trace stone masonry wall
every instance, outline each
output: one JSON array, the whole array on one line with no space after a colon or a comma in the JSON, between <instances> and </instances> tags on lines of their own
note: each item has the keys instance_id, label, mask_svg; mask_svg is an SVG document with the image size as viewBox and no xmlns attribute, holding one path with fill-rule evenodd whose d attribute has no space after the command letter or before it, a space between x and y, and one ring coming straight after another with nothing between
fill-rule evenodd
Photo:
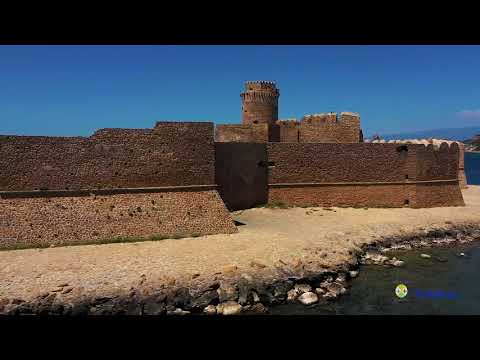
<instances>
[{"instance_id":1,"label":"stone masonry wall","mask_svg":"<svg viewBox=\"0 0 480 360\"><path fill-rule=\"evenodd\" d=\"M356 143L360 142L361 138L360 119L358 114L346 112L342 112L338 121L336 113L320 114L306 116L301 120L299 128L299 142L306 143Z\"/></svg>"},{"instance_id":2,"label":"stone masonry wall","mask_svg":"<svg viewBox=\"0 0 480 360\"><path fill-rule=\"evenodd\" d=\"M349 144L311 143L307 144L293 143L268 143L267 148L268 160L275 163L270 170L269 177L269 183L297 183L320 182L328 183L351 182L393 182L404 181L407 174L411 180L416 178L416 163L415 150L417 145L410 145L407 154L402 154L398 146L391 144L369 144L365 143Z\"/></svg>"},{"instance_id":3,"label":"stone masonry wall","mask_svg":"<svg viewBox=\"0 0 480 360\"><path fill-rule=\"evenodd\" d=\"M280 120L276 122L280 129L280 137L279 141L282 142L286 142L295 143L299 142L299 123L295 120Z\"/></svg>"},{"instance_id":4,"label":"stone masonry wall","mask_svg":"<svg viewBox=\"0 0 480 360\"><path fill-rule=\"evenodd\" d=\"M214 160L213 123L182 123L162 122L153 129L101 129L89 138L76 137L0 136L0 190L52 190L106 188L147 187L195 185L214 185Z\"/></svg>"},{"instance_id":5,"label":"stone masonry wall","mask_svg":"<svg viewBox=\"0 0 480 360\"><path fill-rule=\"evenodd\" d=\"M265 123L265 124L237 125L216 125L216 131L215 138L216 142L244 142L261 143L265 143L269 141L269 125Z\"/></svg>"},{"instance_id":6,"label":"stone masonry wall","mask_svg":"<svg viewBox=\"0 0 480 360\"><path fill-rule=\"evenodd\" d=\"M316 204L326 206L352 206L361 207L368 206L393 207L408 206L413 207L460 206L464 204L457 177L458 159L458 146L441 145L441 150L426 149L424 145L372 144L316 144L272 143L267 145L268 160L272 165L269 169L269 202L281 202L292 205Z\"/></svg>"},{"instance_id":7,"label":"stone masonry wall","mask_svg":"<svg viewBox=\"0 0 480 360\"><path fill-rule=\"evenodd\" d=\"M222 233L233 233L237 231L235 226L217 191L175 192L128 194L101 196L14 198L0 198L0 249L24 247L47 247L53 245L73 245L81 243L93 243L111 240L120 237L128 237L136 239L152 237L193 236Z\"/></svg>"},{"instance_id":8,"label":"stone masonry wall","mask_svg":"<svg viewBox=\"0 0 480 360\"><path fill-rule=\"evenodd\" d=\"M182 236L237 232L233 221L215 188L215 154L212 123L159 122L153 129L101 129L90 137L48 137L0 136L0 248L59 245L105 241L119 237ZM99 194L88 197L89 192Z\"/></svg>"}]
</instances>

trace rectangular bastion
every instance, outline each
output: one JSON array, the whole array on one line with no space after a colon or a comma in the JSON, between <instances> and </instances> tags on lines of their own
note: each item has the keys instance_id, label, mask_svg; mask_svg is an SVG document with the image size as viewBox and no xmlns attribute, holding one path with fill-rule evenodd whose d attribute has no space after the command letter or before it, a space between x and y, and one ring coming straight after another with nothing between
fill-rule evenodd
<instances>
[{"instance_id":1,"label":"rectangular bastion","mask_svg":"<svg viewBox=\"0 0 480 360\"><path fill-rule=\"evenodd\" d=\"M463 198L460 190L458 176L458 146L445 144L438 149L421 145L358 143L345 144L325 143L277 143L251 144L216 143L217 166L216 173L221 195L230 210L244 209L267 203L303 206L308 205L358 207L400 207L407 206L415 208L443 206L464 206Z\"/></svg>"},{"instance_id":2,"label":"rectangular bastion","mask_svg":"<svg viewBox=\"0 0 480 360\"><path fill-rule=\"evenodd\" d=\"M0 136L0 248L57 245L104 241L118 237L152 237L200 235L237 232L234 224L217 191L215 180L215 158L213 122L158 122L153 129L102 129L87 137L4 136Z\"/></svg>"},{"instance_id":3,"label":"rectangular bastion","mask_svg":"<svg viewBox=\"0 0 480 360\"><path fill-rule=\"evenodd\" d=\"M344 144L311 143L306 144L268 143L266 149L269 163L268 186L268 201L272 203L279 202L294 205L316 204L323 206L386 207L400 207L407 206L415 208L445 206L463 206L464 202L459 185L458 172L459 147L455 144L443 144L439 150L421 145L373 144L368 143Z\"/></svg>"}]
</instances>

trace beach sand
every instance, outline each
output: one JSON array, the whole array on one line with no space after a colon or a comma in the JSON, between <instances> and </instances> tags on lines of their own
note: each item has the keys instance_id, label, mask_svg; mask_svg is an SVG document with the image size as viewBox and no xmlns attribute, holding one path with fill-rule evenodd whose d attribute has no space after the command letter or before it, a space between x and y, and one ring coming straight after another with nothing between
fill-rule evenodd
<instances>
[{"instance_id":1,"label":"beach sand","mask_svg":"<svg viewBox=\"0 0 480 360\"><path fill-rule=\"evenodd\" d=\"M242 223L237 234L207 236L195 238L171 239L133 243L76 246L40 249L0 251L0 297L30 299L45 291L51 291L61 285L72 287L71 297L81 292L99 295L125 292L143 282L155 288L158 284L187 282L193 279L199 280L225 276L232 273L257 275L272 269L276 263L293 264L299 261L306 263L316 263L328 268L345 262L352 257L352 251L379 238L466 223L480 223L480 186L471 186L462 192L467 206L424 209L402 208L398 209L308 208L275 209L257 208L232 213L234 219Z\"/></svg>"}]
</instances>

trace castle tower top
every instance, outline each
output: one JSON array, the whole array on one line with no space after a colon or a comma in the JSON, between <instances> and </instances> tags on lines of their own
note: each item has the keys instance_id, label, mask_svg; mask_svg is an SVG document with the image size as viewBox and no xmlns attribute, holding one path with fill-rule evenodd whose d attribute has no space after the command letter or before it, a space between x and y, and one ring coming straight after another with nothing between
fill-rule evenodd
<instances>
[{"instance_id":1,"label":"castle tower top","mask_svg":"<svg viewBox=\"0 0 480 360\"><path fill-rule=\"evenodd\" d=\"M274 81L247 81L245 84L245 91L241 93L242 105L242 122L244 125L257 124L265 124L274 125L278 118L278 102L279 92Z\"/></svg>"},{"instance_id":2,"label":"castle tower top","mask_svg":"<svg viewBox=\"0 0 480 360\"><path fill-rule=\"evenodd\" d=\"M276 83L272 81L247 81L245 84L245 91L261 91L272 92L273 94L278 93L278 89L276 87Z\"/></svg>"}]
</instances>

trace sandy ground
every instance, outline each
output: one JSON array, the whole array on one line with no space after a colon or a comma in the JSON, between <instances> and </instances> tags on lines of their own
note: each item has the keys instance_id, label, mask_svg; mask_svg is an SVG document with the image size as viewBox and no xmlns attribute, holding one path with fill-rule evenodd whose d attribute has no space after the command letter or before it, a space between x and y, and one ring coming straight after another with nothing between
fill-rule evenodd
<instances>
[{"instance_id":1,"label":"sandy ground","mask_svg":"<svg viewBox=\"0 0 480 360\"><path fill-rule=\"evenodd\" d=\"M332 266L347 260L351 250L381 237L413 232L423 229L448 226L445 224L480 223L480 186L470 186L463 193L467 207L458 207L423 209L393 209L313 208L271 209L257 208L233 213L234 219L245 224L239 227L239 233L228 235L215 235L196 238L172 239L134 243L95 245L4 251L0 251L0 297L16 297L27 299L65 283L87 293L104 294L125 291L136 285L143 276L152 286L177 279L191 279L192 275L206 278L216 274L229 272L234 265L238 272L251 274L271 268L280 260L284 263L294 263L300 259L304 262L321 261L323 266ZM265 266L251 265L252 260Z\"/></svg>"}]
</instances>

